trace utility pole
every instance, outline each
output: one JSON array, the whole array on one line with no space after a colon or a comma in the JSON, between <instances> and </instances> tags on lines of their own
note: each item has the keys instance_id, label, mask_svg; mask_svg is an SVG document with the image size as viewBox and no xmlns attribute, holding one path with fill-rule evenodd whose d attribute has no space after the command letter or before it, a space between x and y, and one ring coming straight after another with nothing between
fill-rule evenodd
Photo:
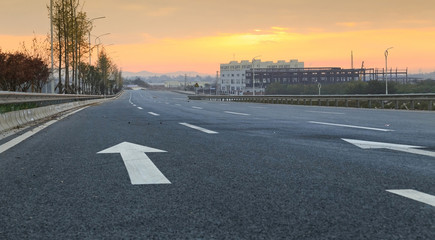
<instances>
[{"instance_id":1,"label":"utility pole","mask_svg":"<svg viewBox=\"0 0 435 240\"><path fill-rule=\"evenodd\" d=\"M388 58L388 54L389 54L388 50L393 48L394 47L389 47L391 48L386 49L384 54L385 56L385 72L386 76L385 74L386 90L386 95L388 95L388 63L387 65Z\"/></svg>"},{"instance_id":2,"label":"utility pole","mask_svg":"<svg viewBox=\"0 0 435 240\"><path fill-rule=\"evenodd\" d=\"M51 34L51 72L50 76L51 80L50 86L51 84L51 93L54 93L55 86L54 83L55 82L54 75L54 57L53 40L53 0L50 0L50 16ZM47 87L47 93L48 91L48 85Z\"/></svg>"},{"instance_id":3,"label":"utility pole","mask_svg":"<svg viewBox=\"0 0 435 240\"><path fill-rule=\"evenodd\" d=\"M353 56L353 51L351 51L351 69L354 69Z\"/></svg>"}]
</instances>

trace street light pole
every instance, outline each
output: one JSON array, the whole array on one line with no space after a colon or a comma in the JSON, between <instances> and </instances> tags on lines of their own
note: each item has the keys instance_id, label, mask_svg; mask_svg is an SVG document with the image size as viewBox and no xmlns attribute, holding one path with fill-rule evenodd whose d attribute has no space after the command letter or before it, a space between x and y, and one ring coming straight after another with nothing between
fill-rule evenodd
<instances>
[{"instance_id":1,"label":"street light pole","mask_svg":"<svg viewBox=\"0 0 435 240\"><path fill-rule=\"evenodd\" d=\"M91 27L88 33L89 43L89 64L91 67L92 62L91 64L91 31L93 27L93 21L99 19L105 18L105 16L100 17L94 18L88 21L91 23Z\"/></svg>"},{"instance_id":2,"label":"street light pole","mask_svg":"<svg viewBox=\"0 0 435 240\"><path fill-rule=\"evenodd\" d=\"M107 33L100 35L95 38L95 45L97 45L97 56L99 59L99 45L101 42L100 41L100 37L105 36L110 34L112 33ZM96 42L98 38L99 42L98 46L96 43Z\"/></svg>"},{"instance_id":3,"label":"street light pole","mask_svg":"<svg viewBox=\"0 0 435 240\"><path fill-rule=\"evenodd\" d=\"M384 54L385 56L385 72L386 76L385 78L386 86L385 84L386 88L386 95L388 95L388 61L387 63L388 59L388 54L389 54L388 50L392 49L394 47L389 47L391 48L386 49Z\"/></svg>"},{"instance_id":4,"label":"street light pole","mask_svg":"<svg viewBox=\"0 0 435 240\"><path fill-rule=\"evenodd\" d=\"M253 96L255 96L255 74L254 72L255 66L254 64L255 58L262 56L260 54L259 56L255 56L252 60L252 76L253 74L252 79L253 79L252 83L253 81L253 86L252 88L253 92Z\"/></svg>"}]
</instances>

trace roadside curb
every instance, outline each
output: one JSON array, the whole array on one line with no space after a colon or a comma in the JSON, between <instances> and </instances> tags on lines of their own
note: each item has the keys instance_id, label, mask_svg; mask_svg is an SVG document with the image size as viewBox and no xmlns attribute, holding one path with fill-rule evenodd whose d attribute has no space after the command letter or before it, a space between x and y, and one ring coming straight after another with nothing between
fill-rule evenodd
<instances>
[{"instance_id":1,"label":"roadside curb","mask_svg":"<svg viewBox=\"0 0 435 240\"><path fill-rule=\"evenodd\" d=\"M95 100L88 100L84 101L53 105L31 109L22 110L4 113L0 115L0 132L1 132L13 129L38 120L52 116L61 112L67 111L75 108L93 104L100 103L111 99L97 99Z\"/></svg>"}]
</instances>

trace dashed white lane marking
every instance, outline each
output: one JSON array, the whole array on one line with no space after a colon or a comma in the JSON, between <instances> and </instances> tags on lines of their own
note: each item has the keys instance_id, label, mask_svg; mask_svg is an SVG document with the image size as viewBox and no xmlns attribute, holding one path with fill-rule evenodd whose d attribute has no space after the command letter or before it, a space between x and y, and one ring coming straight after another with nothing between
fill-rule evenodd
<instances>
[{"instance_id":1,"label":"dashed white lane marking","mask_svg":"<svg viewBox=\"0 0 435 240\"><path fill-rule=\"evenodd\" d=\"M205 133L212 134L217 134L219 133L211 130L210 130L200 127L186 123L178 123L180 124L193 129L201 131Z\"/></svg>"},{"instance_id":2,"label":"dashed white lane marking","mask_svg":"<svg viewBox=\"0 0 435 240\"><path fill-rule=\"evenodd\" d=\"M266 107L257 107L249 106L250 108L259 109L266 109Z\"/></svg>"},{"instance_id":3,"label":"dashed white lane marking","mask_svg":"<svg viewBox=\"0 0 435 240\"><path fill-rule=\"evenodd\" d=\"M204 109L201 107L192 106L192 108L197 109Z\"/></svg>"},{"instance_id":4,"label":"dashed white lane marking","mask_svg":"<svg viewBox=\"0 0 435 240\"><path fill-rule=\"evenodd\" d=\"M133 104L134 107L138 106L134 104Z\"/></svg>"},{"instance_id":5,"label":"dashed white lane marking","mask_svg":"<svg viewBox=\"0 0 435 240\"><path fill-rule=\"evenodd\" d=\"M350 125L339 124L329 123L321 122L309 121L309 123L316 124L332 126L342 127L351 128L361 129L377 131L388 132L394 131L395 130L385 129L376 128L366 127Z\"/></svg>"},{"instance_id":6,"label":"dashed white lane marking","mask_svg":"<svg viewBox=\"0 0 435 240\"><path fill-rule=\"evenodd\" d=\"M20 143L30 137L49 126L55 123L60 120L78 112L88 107L84 107L84 108L79 109L59 118L58 120L52 120L37 127L13 139L1 145L0 146L0 154L19 144Z\"/></svg>"},{"instance_id":7,"label":"dashed white lane marking","mask_svg":"<svg viewBox=\"0 0 435 240\"><path fill-rule=\"evenodd\" d=\"M250 114L242 113L227 111L223 111L226 113L236 115L250 116Z\"/></svg>"},{"instance_id":8,"label":"dashed white lane marking","mask_svg":"<svg viewBox=\"0 0 435 240\"><path fill-rule=\"evenodd\" d=\"M159 116L161 115L153 112L147 112L151 115L155 116Z\"/></svg>"},{"instance_id":9,"label":"dashed white lane marking","mask_svg":"<svg viewBox=\"0 0 435 240\"><path fill-rule=\"evenodd\" d=\"M402 190L386 190L386 191L411 199L430 205L435 207L435 196L421 192L411 189L404 189Z\"/></svg>"},{"instance_id":10,"label":"dashed white lane marking","mask_svg":"<svg viewBox=\"0 0 435 240\"><path fill-rule=\"evenodd\" d=\"M317 111L304 111L306 112L315 113L330 114L341 115L345 115L344 113L336 112L331 112Z\"/></svg>"},{"instance_id":11,"label":"dashed white lane marking","mask_svg":"<svg viewBox=\"0 0 435 240\"><path fill-rule=\"evenodd\" d=\"M142 107L138 107L138 109L143 110L143 108Z\"/></svg>"}]
</instances>

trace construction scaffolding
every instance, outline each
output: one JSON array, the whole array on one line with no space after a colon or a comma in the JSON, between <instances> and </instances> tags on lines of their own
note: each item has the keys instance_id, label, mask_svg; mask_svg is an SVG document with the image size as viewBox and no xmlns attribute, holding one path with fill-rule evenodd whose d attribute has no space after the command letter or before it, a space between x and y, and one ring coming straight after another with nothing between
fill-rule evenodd
<instances>
[{"instance_id":1,"label":"construction scaffolding","mask_svg":"<svg viewBox=\"0 0 435 240\"><path fill-rule=\"evenodd\" d=\"M254 69L255 77L252 76L252 69L246 71L246 87L252 87L252 80L255 79L255 87L264 87L271 83L292 84L330 83L345 82L360 80L365 81L376 80L385 81L386 79L389 81L394 81L404 83L408 82L408 70L391 69L387 72L383 69L368 68L350 69L344 69L337 67L325 68L258 68Z\"/></svg>"}]
</instances>

